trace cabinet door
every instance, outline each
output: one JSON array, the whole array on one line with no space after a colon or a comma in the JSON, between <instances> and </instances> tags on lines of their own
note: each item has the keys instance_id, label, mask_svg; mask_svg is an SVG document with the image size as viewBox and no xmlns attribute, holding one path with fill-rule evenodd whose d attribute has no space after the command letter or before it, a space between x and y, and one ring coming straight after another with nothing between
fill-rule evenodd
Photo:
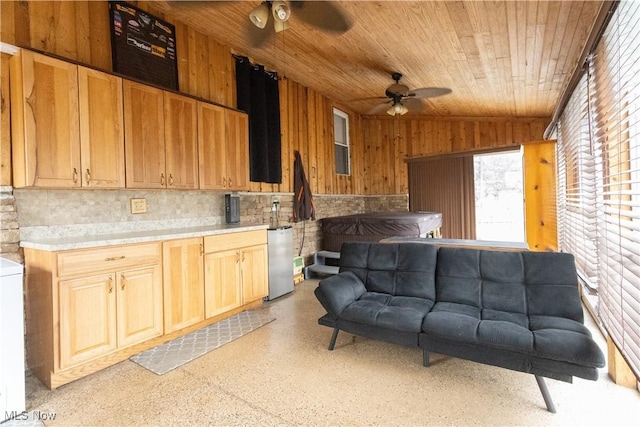
<instances>
[{"instance_id":1,"label":"cabinet door","mask_svg":"<svg viewBox=\"0 0 640 427\"><path fill-rule=\"evenodd\" d=\"M163 334L162 303L162 283L160 264L143 268L121 272L117 273L117 343L120 348L129 346Z\"/></svg>"},{"instance_id":2,"label":"cabinet door","mask_svg":"<svg viewBox=\"0 0 640 427\"><path fill-rule=\"evenodd\" d=\"M165 110L165 132L167 188L182 189L198 189L198 158L196 101L190 98L171 93L165 92L164 106Z\"/></svg>"},{"instance_id":3,"label":"cabinet door","mask_svg":"<svg viewBox=\"0 0 640 427\"><path fill-rule=\"evenodd\" d=\"M11 60L12 122L14 173L14 186L63 187L80 187L80 152L77 66L73 64L28 51L23 50Z\"/></svg>"},{"instance_id":4,"label":"cabinet door","mask_svg":"<svg viewBox=\"0 0 640 427\"><path fill-rule=\"evenodd\" d=\"M226 145L225 114L225 109L215 105L198 102L198 136L199 158L199 179L200 189L226 189L228 179Z\"/></svg>"},{"instance_id":5,"label":"cabinet door","mask_svg":"<svg viewBox=\"0 0 640 427\"><path fill-rule=\"evenodd\" d=\"M194 324L204 319L204 292L203 269L203 247L202 238L193 238L171 241L163 243L163 278L164 310L164 324L165 334L175 331Z\"/></svg>"},{"instance_id":6,"label":"cabinet door","mask_svg":"<svg viewBox=\"0 0 640 427\"><path fill-rule=\"evenodd\" d=\"M268 293L268 254L266 245L260 245L243 249L241 255L241 268L243 296L243 305L265 297Z\"/></svg>"},{"instance_id":7,"label":"cabinet door","mask_svg":"<svg viewBox=\"0 0 640 427\"><path fill-rule=\"evenodd\" d=\"M237 250L228 250L230 251L217 252L206 254L204 259L205 267L205 317L209 318L233 309L241 305L241 286L240 263L240 252Z\"/></svg>"},{"instance_id":8,"label":"cabinet door","mask_svg":"<svg viewBox=\"0 0 640 427\"><path fill-rule=\"evenodd\" d=\"M124 153L124 141L122 79L118 77L80 66L78 70L80 123L81 155L81 166L82 186L87 187L114 188L125 188Z\"/></svg>"},{"instance_id":9,"label":"cabinet door","mask_svg":"<svg viewBox=\"0 0 640 427\"><path fill-rule=\"evenodd\" d=\"M116 291L114 274L104 274L90 277L59 282L60 354L60 368L64 369L116 350Z\"/></svg>"},{"instance_id":10,"label":"cabinet door","mask_svg":"<svg viewBox=\"0 0 640 427\"><path fill-rule=\"evenodd\" d=\"M233 190L244 190L248 189L249 183L249 151L248 128L248 115L227 109L226 114L227 166L228 170L228 189Z\"/></svg>"},{"instance_id":11,"label":"cabinet door","mask_svg":"<svg viewBox=\"0 0 640 427\"><path fill-rule=\"evenodd\" d=\"M167 181L165 174L164 101L163 90L125 80L123 82L124 102L125 140L126 164L125 171L127 188L165 188Z\"/></svg>"}]
</instances>

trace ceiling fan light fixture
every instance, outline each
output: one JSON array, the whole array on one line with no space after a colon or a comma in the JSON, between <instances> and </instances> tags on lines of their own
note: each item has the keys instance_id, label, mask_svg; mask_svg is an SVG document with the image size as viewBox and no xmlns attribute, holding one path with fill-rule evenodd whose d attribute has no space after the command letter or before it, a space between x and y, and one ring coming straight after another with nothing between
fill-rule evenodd
<instances>
[{"instance_id":1,"label":"ceiling fan light fixture","mask_svg":"<svg viewBox=\"0 0 640 427\"><path fill-rule=\"evenodd\" d=\"M395 103L387 110L387 114L388 114L392 116L399 115L403 115L405 114L409 111L408 108L398 101L397 103Z\"/></svg>"},{"instance_id":2,"label":"ceiling fan light fixture","mask_svg":"<svg viewBox=\"0 0 640 427\"><path fill-rule=\"evenodd\" d=\"M267 3L263 2L251 12L249 16L251 21L256 27L261 28L265 28L268 21L269 15L269 7Z\"/></svg>"},{"instance_id":3,"label":"ceiling fan light fixture","mask_svg":"<svg viewBox=\"0 0 640 427\"><path fill-rule=\"evenodd\" d=\"M289 5L284 1L274 1L271 6L272 13L275 21L278 22L285 23L289 19L291 11Z\"/></svg>"}]
</instances>

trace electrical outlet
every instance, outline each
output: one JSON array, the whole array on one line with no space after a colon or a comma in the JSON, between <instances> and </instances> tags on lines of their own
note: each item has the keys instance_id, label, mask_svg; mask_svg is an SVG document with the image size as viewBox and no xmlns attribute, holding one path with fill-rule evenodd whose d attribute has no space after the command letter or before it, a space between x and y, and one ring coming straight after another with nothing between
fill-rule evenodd
<instances>
[{"instance_id":1,"label":"electrical outlet","mask_svg":"<svg viewBox=\"0 0 640 427\"><path fill-rule=\"evenodd\" d=\"M131 206L131 213L134 214L146 213L147 211L146 199L144 198L132 198L131 200L130 198Z\"/></svg>"}]
</instances>

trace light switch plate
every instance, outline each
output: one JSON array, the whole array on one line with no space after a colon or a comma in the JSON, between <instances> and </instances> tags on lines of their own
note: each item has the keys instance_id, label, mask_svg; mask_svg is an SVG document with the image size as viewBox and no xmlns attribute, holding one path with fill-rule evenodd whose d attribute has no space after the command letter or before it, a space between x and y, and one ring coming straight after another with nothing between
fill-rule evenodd
<instances>
[{"instance_id":1,"label":"light switch plate","mask_svg":"<svg viewBox=\"0 0 640 427\"><path fill-rule=\"evenodd\" d=\"M132 198L131 200L130 198L131 206L131 213L134 214L146 213L147 211L146 199L144 198Z\"/></svg>"}]
</instances>

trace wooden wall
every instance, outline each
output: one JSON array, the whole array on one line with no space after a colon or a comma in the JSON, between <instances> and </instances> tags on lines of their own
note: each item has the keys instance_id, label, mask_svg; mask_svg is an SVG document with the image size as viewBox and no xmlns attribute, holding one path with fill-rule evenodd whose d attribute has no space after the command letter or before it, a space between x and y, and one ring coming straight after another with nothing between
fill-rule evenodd
<instances>
[{"instance_id":1,"label":"wooden wall","mask_svg":"<svg viewBox=\"0 0 640 427\"><path fill-rule=\"evenodd\" d=\"M291 192L293 188L293 151L299 149L313 192L320 194L352 194L375 195L408 193L408 186L406 158L491 149L517 145L523 142L540 140L548 119L454 119L403 117L394 118L361 116L316 91L285 78L280 81L281 98L283 183L279 185L251 183L251 191L274 192ZM102 69L111 70L111 54L107 1L62 1L14 2L0 1L0 40L10 44L38 49ZM235 107L235 65L232 53L242 54L154 8L152 1L139 1L134 3L176 25L179 83L180 91L231 107ZM332 107L338 107L350 115L351 161L351 176L339 176L335 174ZM8 97L3 85L7 82L6 57L2 57L2 172L0 185L10 185L9 142Z\"/></svg>"}]
</instances>

